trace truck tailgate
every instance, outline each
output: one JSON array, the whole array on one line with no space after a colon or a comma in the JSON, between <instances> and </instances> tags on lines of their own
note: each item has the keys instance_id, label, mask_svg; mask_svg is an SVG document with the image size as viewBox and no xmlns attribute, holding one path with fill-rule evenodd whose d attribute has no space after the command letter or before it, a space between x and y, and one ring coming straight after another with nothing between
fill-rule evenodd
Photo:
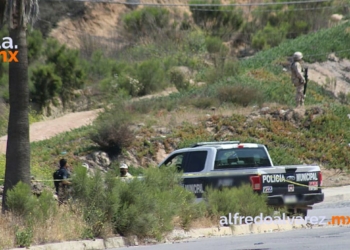
<instances>
[{"instance_id":1,"label":"truck tailgate","mask_svg":"<svg viewBox=\"0 0 350 250\"><path fill-rule=\"evenodd\" d=\"M278 166L273 169L264 169L261 174L262 178L262 192L271 195L283 195L285 204L291 203L295 203L298 198L298 195L302 194L315 193L320 193L322 192L320 188L322 180L322 177L318 166L311 166L299 165L297 166Z\"/></svg>"}]
</instances>

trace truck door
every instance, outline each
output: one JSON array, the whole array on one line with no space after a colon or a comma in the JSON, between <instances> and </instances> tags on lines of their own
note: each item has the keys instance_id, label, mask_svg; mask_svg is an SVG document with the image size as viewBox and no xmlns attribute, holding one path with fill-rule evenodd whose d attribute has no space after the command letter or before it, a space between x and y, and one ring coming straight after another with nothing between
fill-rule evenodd
<instances>
[{"instance_id":1,"label":"truck door","mask_svg":"<svg viewBox=\"0 0 350 250\"><path fill-rule=\"evenodd\" d=\"M205 173L200 173L204 170L207 158L208 152L209 151L203 150L201 151L195 151L187 152L184 159L183 169L184 173L184 179L183 184L186 189L192 192L196 195L197 198L202 198L203 192L204 194L205 184Z\"/></svg>"}]
</instances>

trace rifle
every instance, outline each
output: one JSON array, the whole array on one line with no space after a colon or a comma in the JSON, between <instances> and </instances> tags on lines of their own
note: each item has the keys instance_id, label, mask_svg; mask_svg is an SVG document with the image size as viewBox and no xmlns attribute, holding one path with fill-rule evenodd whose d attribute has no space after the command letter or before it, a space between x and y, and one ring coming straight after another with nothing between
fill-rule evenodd
<instances>
[{"instance_id":1,"label":"rifle","mask_svg":"<svg viewBox=\"0 0 350 250\"><path fill-rule=\"evenodd\" d=\"M304 75L305 81L304 90L303 94L304 92L304 96L305 96L307 87L308 79L308 68L307 66L304 70Z\"/></svg>"}]
</instances>

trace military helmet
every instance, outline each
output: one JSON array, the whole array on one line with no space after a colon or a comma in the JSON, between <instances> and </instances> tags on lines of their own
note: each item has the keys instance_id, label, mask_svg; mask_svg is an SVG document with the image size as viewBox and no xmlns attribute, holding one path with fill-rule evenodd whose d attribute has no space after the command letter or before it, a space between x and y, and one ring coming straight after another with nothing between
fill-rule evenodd
<instances>
[{"instance_id":1,"label":"military helmet","mask_svg":"<svg viewBox=\"0 0 350 250\"><path fill-rule=\"evenodd\" d=\"M300 52L295 52L293 56L293 59L296 60L301 60L303 58L303 54Z\"/></svg>"}]
</instances>

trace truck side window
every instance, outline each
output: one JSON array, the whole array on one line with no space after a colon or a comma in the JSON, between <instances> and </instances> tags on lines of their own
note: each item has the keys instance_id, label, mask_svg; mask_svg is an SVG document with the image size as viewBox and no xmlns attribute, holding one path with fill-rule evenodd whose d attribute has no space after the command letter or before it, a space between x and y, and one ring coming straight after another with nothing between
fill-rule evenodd
<instances>
[{"instance_id":1,"label":"truck side window","mask_svg":"<svg viewBox=\"0 0 350 250\"><path fill-rule=\"evenodd\" d=\"M183 164L184 154L186 153L179 153L181 154L176 154L171 157L165 161L163 165L168 166L176 166L178 170L182 170L183 168Z\"/></svg>"},{"instance_id":2,"label":"truck side window","mask_svg":"<svg viewBox=\"0 0 350 250\"><path fill-rule=\"evenodd\" d=\"M184 167L184 171L185 173L194 172L199 172L203 170L204 170L205 165L207 157L207 151L193 151L195 152L190 152L188 153L186 163Z\"/></svg>"}]
</instances>

